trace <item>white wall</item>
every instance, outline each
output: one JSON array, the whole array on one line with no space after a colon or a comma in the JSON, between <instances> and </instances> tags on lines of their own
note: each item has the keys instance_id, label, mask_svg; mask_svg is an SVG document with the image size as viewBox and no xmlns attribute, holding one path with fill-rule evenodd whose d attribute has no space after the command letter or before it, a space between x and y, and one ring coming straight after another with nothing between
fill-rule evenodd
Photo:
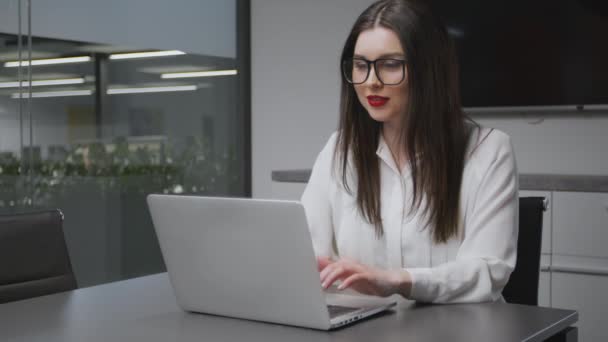
<instances>
[{"instance_id":1,"label":"white wall","mask_svg":"<svg viewBox=\"0 0 608 342\"><path fill-rule=\"evenodd\" d=\"M236 58L236 0L230 0L88 0L32 0L32 35L53 38L100 43L140 48L179 49L189 52L212 56ZM18 0L1 0L0 5L0 32L16 34L18 29ZM24 4L21 11L24 15L23 32L27 32L27 23L26 8Z\"/></svg>"},{"instance_id":2,"label":"white wall","mask_svg":"<svg viewBox=\"0 0 608 342\"><path fill-rule=\"evenodd\" d=\"M339 57L342 46L357 15L372 2L363 0L301 1L252 0L251 6L252 112L252 188L254 197L297 197L303 186L271 182L271 169L309 168L320 150L337 126L339 98Z\"/></svg>"},{"instance_id":3,"label":"white wall","mask_svg":"<svg viewBox=\"0 0 608 342\"><path fill-rule=\"evenodd\" d=\"M373 0L291 1L269 0L252 0L252 42L252 184L254 197L289 198L294 199L299 197L304 186L300 184L275 183L271 181L271 171L279 169L310 168L316 156L333 130L337 127L339 97L339 76L338 61L343 43L355 19ZM589 114L573 113L545 114L543 123L534 124L544 118L535 113L527 117L517 113L503 113L501 117L475 115L478 122L503 130L513 137L520 173L585 174L608 175L608 112Z\"/></svg>"},{"instance_id":4,"label":"white wall","mask_svg":"<svg viewBox=\"0 0 608 342\"><path fill-rule=\"evenodd\" d=\"M508 133L512 138L520 173L582 174L587 175L608 175L608 112L579 113L573 112L564 114L527 114L528 118L516 113L509 113L507 117L500 118L476 117L477 121L482 124L500 129Z\"/></svg>"}]
</instances>

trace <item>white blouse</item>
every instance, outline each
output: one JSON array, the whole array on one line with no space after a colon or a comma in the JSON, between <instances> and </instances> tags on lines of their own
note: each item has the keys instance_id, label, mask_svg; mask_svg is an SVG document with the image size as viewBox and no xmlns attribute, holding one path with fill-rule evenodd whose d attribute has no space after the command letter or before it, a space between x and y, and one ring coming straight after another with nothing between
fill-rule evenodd
<instances>
[{"instance_id":1,"label":"white blouse","mask_svg":"<svg viewBox=\"0 0 608 342\"><path fill-rule=\"evenodd\" d=\"M503 300L501 293L515 265L518 230L518 182L515 158L509 135L494 129L483 128L474 131L468 144L460 197L460 227L458 236L451 238L447 243L435 244L429 229L424 229L425 220L420 212L409 213L413 185L407 165L400 173L384 140L380 137L377 155L380 159L381 211L384 233L382 237L377 237L373 226L364 219L358 210L355 197L347 192L342 185L339 162L332 163L337 134L333 134L315 161L311 176L301 200L304 205L316 256L348 257L364 264L386 269L406 269L412 277L411 299L424 302L447 303ZM356 195L356 182L351 168L348 183L352 192Z\"/></svg>"}]
</instances>

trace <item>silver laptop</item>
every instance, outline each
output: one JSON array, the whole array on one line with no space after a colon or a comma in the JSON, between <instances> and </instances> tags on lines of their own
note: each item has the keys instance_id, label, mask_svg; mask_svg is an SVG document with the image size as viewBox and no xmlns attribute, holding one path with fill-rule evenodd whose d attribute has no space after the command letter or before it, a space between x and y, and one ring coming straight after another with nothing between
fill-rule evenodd
<instances>
[{"instance_id":1,"label":"silver laptop","mask_svg":"<svg viewBox=\"0 0 608 342\"><path fill-rule=\"evenodd\" d=\"M394 300L379 298L325 293L321 287L320 280L303 206L299 202L289 201L162 195L149 195L147 199L156 232L178 304L183 310L326 330L342 326L388 309L396 304Z\"/></svg>"}]
</instances>

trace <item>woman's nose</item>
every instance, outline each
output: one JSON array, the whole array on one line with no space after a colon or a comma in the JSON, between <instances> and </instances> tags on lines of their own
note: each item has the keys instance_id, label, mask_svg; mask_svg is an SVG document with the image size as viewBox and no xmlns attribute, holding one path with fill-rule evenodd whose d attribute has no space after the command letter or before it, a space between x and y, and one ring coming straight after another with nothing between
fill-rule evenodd
<instances>
[{"instance_id":1,"label":"woman's nose","mask_svg":"<svg viewBox=\"0 0 608 342\"><path fill-rule=\"evenodd\" d=\"M375 66L373 65L371 65L371 67L368 79L365 81L366 85L376 88L381 86L382 84L378 78L376 73Z\"/></svg>"}]
</instances>

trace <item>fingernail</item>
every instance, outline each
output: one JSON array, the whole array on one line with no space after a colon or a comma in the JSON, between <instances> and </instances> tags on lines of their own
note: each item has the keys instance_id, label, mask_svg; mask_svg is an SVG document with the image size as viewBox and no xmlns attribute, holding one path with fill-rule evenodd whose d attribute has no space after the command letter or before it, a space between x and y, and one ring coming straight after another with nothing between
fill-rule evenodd
<instances>
[{"instance_id":1,"label":"fingernail","mask_svg":"<svg viewBox=\"0 0 608 342\"><path fill-rule=\"evenodd\" d=\"M338 290L342 290L344 287L343 283L342 285L341 283L337 288Z\"/></svg>"},{"instance_id":2,"label":"fingernail","mask_svg":"<svg viewBox=\"0 0 608 342\"><path fill-rule=\"evenodd\" d=\"M322 287L325 288L327 288L327 283L322 283Z\"/></svg>"}]
</instances>

